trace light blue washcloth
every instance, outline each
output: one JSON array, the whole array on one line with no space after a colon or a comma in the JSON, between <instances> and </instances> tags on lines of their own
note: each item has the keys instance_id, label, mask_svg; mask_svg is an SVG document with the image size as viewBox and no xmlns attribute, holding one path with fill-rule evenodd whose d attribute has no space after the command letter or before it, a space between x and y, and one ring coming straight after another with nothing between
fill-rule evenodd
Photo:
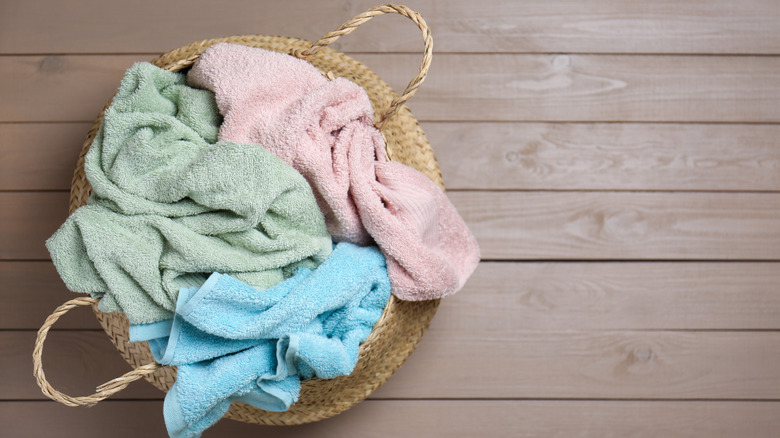
<instances>
[{"instance_id":1,"label":"light blue washcloth","mask_svg":"<svg viewBox=\"0 0 780 438\"><path fill-rule=\"evenodd\" d=\"M99 297L101 310L125 312L131 324L149 323L172 318L179 288L201 285L212 272L225 272L255 287L266 289L289 277L299 267L315 268L331 253L332 241L310 186L299 173L259 145L216 141L221 119L212 92L187 87L185 76L145 63L136 63L127 71L85 159L85 171L94 191L86 204L73 214L46 243L55 266L69 289Z\"/></svg>"},{"instance_id":2,"label":"light blue washcloth","mask_svg":"<svg viewBox=\"0 0 780 438\"><path fill-rule=\"evenodd\" d=\"M390 296L390 286L384 257L376 247L361 247L348 243L338 243L329 258L315 270L300 268L291 278L265 291L255 289L227 275L215 273L199 288L184 288L180 291L174 320L130 327L131 341L147 340L158 363L178 366L177 380L166 397L164 410L167 428L172 437L196 437L224 415L232 400L243 401L264 410L284 411L297 400L301 379L314 377L333 378L351 373L357 361L360 343L366 340L381 315Z\"/></svg>"}]
</instances>

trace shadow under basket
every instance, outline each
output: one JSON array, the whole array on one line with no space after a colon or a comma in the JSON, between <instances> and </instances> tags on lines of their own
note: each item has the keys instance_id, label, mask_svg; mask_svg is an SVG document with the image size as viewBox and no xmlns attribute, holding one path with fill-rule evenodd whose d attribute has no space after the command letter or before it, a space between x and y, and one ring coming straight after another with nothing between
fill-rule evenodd
<instances>
[{"instance_id":1,"label":"shadow under basket","mask_svg":"<svg viewBox=\"0 0 780 438\"><path fill-rule=\"evenodd\" d=\"M443 181L432 149L417 121L402 103L414 93L427 72L432 44L427 26L419 15L402 6L386 5L374 8L350 21L315 44L298 38L260 35L238 36L201 41L173 50L151 61L154 65L172 71L186 71L209 46L221 42L240 44L291 54L305 59L329 77L342 77L354 82L366 90L375 111L375 119L385 138L388 158L410 166L422 172L443 189ZM96 300L89 298L77 298L56 309L41 329L34 354L35 375L45 394L58 401L73 406L94 404L123 388L130 382L142 376L164 392L175 382L176 368L156 365L147 343L128 343L128 319L121 313L103 313L97 309ZM437 310L439 300L408 302L391 296L383 314L367 340L361 345L357 364L351 375L325 380L316 378L303 381L299 400L286 412L264 411L240 402L234 402L224 417L246 422L267 425L298 425L328 418L346 410L362 401L393 375L411 354L419 342ZM66 396L50 387L43 373L41 362L42 346L49 328L63 314L73 307L90 304L103 328L120 353L136 370L100 387L94 398ZM373 17L389 12L402 14L413 20L423 32L426 47L420 74L409 85L404 95L400 97L370 69L342 53L324 46ZM70 213L85 204L92 190L84 171L84 158L103 119L102 112L89 132L78 160L71 188ZM132 374L133 378L122 379Z\"/></svg>"}]
</instances>

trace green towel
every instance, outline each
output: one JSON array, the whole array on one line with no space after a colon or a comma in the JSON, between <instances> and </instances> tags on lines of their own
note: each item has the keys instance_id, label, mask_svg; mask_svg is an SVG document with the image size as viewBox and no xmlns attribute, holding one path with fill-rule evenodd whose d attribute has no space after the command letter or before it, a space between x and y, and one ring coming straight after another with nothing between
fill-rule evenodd
<instances>
[{"instance_id":1,"label":"green towel","mask_svg":"<svg viewBox=\"0 0 780 438\"><path fill-rule=\"evenodd\" d=\"M85 160L85 171L94 191L87 204L76 211L46 243L57 270L69 289L101 298L101 310L125 312L131 324L144 324L172 318L179 289L201 284L213 271L228 274L260 289L271 287L293 274L298 267L316 268L331 253L331 239L310 187L300 174L261 146L216 141L221 119L212 92L187 87L184 75L163 70L148 63L136 63L126 73Z\"/></svg>"}]
</instances>

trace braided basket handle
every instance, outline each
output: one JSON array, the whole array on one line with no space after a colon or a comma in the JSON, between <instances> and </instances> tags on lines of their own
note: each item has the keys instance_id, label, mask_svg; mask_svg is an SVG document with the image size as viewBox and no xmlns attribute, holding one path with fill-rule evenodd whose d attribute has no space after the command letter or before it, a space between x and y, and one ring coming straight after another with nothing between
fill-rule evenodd
<instances>
[{"instance_id":1,"label":"braided basket handle","mask_svg":"<svg viewBox=\"0 0 780 438\"><path fill-rule=\"evenodd\" d=\"M101 385L96 388L97 392L89 396L73 397L65 394L53 388L46 379L42 363L43 345L49 330L58 319L74 307L90 305L96 305L99 300L95 298L79 297L68 301L56 309L46 320L38 332L33 353L34 376L38 385L46 396L65 405L73 407L80 406L92 406L127 387L130 383L154 372L163 366L157 363L150 363L139 367L121 376Z\"/></svg>"},{"instance_id":2,"label":"braided basket handle","mask_svg":"<svg viewBox=\"0 0 780 438\"><path fill-rule=\"evenodd\" d=\"M337 29L326 34L309 48L297 54L299 58L306 60L316 54L319 49L330 44L343 35L349 34L362 24L377 16L389 13L397 13L410 19L421 29L424 41L424 50L423 57L419 72L409 83L401 96L393 100L388 108L381 113L375 124L376 129L381 129L390 117L397 113L399 107L413 96L426 77L431 64L433 45L433 41L430 30L421 15L405 6L401 5L386 4L374 7L356 16L343 24Z\"/></svg>"}]
</instances>

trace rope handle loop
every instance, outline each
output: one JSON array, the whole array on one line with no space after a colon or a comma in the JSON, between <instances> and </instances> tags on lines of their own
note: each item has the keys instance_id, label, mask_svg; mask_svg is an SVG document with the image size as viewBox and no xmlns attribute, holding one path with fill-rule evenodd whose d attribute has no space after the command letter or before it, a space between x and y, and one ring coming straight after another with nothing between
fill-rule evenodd
<instances>
[{"instance_id":1,"label":"rope handle loop","mask_svg":"<svg viewBox=\"0 0 780 438\"><path fill-rule=\"evenodd\" d=\"M101 385L96 388L97 393L87 396L75 397L67 395L53 388L46 379L43 369L42 361L43 345L49 330L59 318L73 308L80 306L96 305L99 299L87 297L80 297L68 301L56 308L54 312L48 316L38 332L33 353L33 373L39 386L44 394L51 399L71 407L82 406L92 406L127 387L130 383L154 372L163 366L157 363L150 363L139 367L123 375Z\"/></svg>"},{"instance_id":2,"label":"rope handle loop","mask_svg":"<svg viewBox=\"0 0 780 438\"><path fill-rule=\"evenodd\" d=\"M337 29L325 35L308 49L296 54L299 58L307 60L316 54L320 48L327 46L343 35L349 34L362 24L377 16L389 13L396 13L406 17L413 21L421 29L424 42L424 49L422 62L418 74L411 80L402 94L398 98L393 100L388 108L381 113L375 125L376 129L381 129L390 117L396 114L399 108L415 94L427 75L431 63L433 46L433 41L430 29L420 14L402 5L386 4L374 7L356 16L343 24Z\"/></svg>"}]
</instances>

